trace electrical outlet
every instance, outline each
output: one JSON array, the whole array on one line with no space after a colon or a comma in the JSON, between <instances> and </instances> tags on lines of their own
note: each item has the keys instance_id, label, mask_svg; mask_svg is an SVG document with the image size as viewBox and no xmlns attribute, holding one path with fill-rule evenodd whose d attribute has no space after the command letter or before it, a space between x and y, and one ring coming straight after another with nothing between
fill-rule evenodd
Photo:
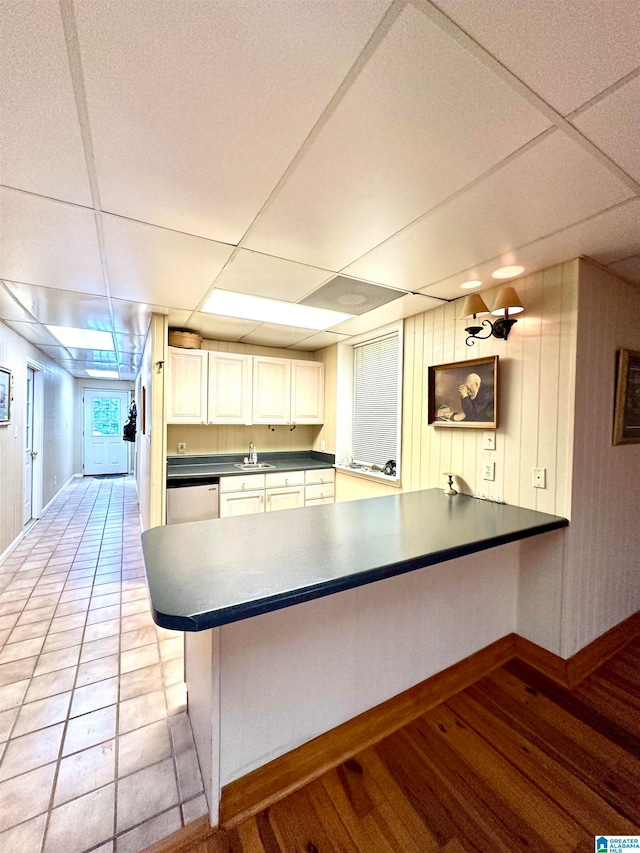
<instances>
[{"instance_id":1,"label":"electrical outlet","mask_svg":"<svg viewBox=\"0 0 640 853\"><path fill-rule=\"evenodd\" d=\"M534 488L546 489L546 468L532 468L532 484Z\"/></svg>"},{"instance_id":2,"label":"electrical outlet","mask_svg":"<svg viewBox=\"0 0 640 853\"><path fill-rule=\"evenodd\" d=\"M184 455L187 451L187 447L186 442L178 442L177 446L177 450L178 454Z\"/></svg>"},{"instance_id":3,"label":"electrical outlet","mask_svg":"<svg viewBox=\"0 0 640 853\"><path fill-rule=\"evenodd\" d=\"M496 441L495 432L491 431L485 431L484 434L483 449L488 450L496 450Z\"/></svg>"},{"instance_id":4,"label":"electrical outlet","mask_svg":"<svg viewBox=\"0 0 640 853\"><path fill-rule=\"evenodd\" d=\"M326 448L326 443L323 439L323 441L321 441L321 452L325 452Z\"/></svg>"},{"instance_id":5,"label":"electrical outlet","mask_svg":"<svg viewBox=\"0 0 640 853\"><path fill-rule=\"evenodd\" d=\"M495 480L495 462L491 461L483 461L482 466L482 479L491 481Z\"/></svg>"}]
</instances>

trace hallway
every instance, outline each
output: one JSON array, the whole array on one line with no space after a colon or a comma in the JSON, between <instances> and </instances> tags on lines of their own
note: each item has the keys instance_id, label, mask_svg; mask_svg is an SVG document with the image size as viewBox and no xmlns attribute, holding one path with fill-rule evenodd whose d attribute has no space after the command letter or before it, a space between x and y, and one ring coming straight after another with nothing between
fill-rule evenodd
<instances>
[{"instance_id":1,"label":"hallway","mask_svg":"<svg viewBox=\"0 0 640 853\"><path fill-rule=\"evenodd\" d=\"M138 506L134 481L130 478L86 478L73 480L0 567L0 853L136 853L206 813L206 804L189 721L185 712L182 635L156 627L150 614L141 550Z\"/></svg>"}]
</instances>

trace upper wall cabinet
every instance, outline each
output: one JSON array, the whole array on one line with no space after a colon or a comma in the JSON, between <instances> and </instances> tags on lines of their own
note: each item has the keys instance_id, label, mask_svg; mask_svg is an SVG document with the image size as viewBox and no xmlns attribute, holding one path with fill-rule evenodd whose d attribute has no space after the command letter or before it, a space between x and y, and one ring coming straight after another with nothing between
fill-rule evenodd
<instances>
[{"instance_id":1,"label":"upper wall cabinet","mask_svg":"<svg viewBox=\"0 0 640 853\"><path fill-rule=\"evenodd\" d=\"M167 424L320 424L324 422L324 363L317 362L169 347L167 371Z\"/></svg>"},{"instance_id":2,"label":"upper wall cabinet","mask_svg":"<svg viewBox=\"0 0 640 853\"><path fill-rule=\"evenodd\" d=\"M324 364L319 362L292 360L291 387L291 423L298 424L324 424Z\"/></svg>"},{"instance_id":3,"label":"upper wall cabinet","mask_svg":"<svg viewBox=\"0 0 640 853\"><path fill-rule=\"evenodd\" d=\"M209 352L208 413L208 421L212 424L252 424L252 356L242 354Z\"/></svg>"},{"instance_id":4,"label":"upper wall cabinet","mask_svg":"<svg viewBox=\"0 0 640 853\"><path fill-rule=\"evenodd\" d=\"M207 424L207 399L208 355L207 351L168 347L167 380L167 404L166 408L167 422L177 424Z\"/></svg>"},{"instance_id":5,"label":"upper wall cabinet","mask_svg":"<svg viewBox=\"0 0 640 853\"><path fill-rule=\"evenodd\" d=\"M291 360L259 356L253 356L253 423L274 425L281 424L289 424L291 420Z\"/></svg>"}]
</instances>

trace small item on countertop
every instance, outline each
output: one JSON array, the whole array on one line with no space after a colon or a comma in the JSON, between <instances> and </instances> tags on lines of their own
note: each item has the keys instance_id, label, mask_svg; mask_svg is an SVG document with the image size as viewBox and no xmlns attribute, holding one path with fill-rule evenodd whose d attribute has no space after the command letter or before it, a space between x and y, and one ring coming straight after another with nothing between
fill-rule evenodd
<instances>
[{"instance_id":1,"label":"small item on countertop","mask_svg":"<svg viewBox=\"0 0 640 853\"><path fill-rule=\"evenodd\" d=\"M459 493L453 487L453 474L448 472L443 472L444 476L448 477L448 489L443 490L445 495L453 496Z\"/></svg>"},{"instance_id":2,"label":"small item on countertop","mask_svg":"<svg viewBox=\"0 0 640 853\"><path fill-rule=\"evenodd\" d=\"M396 460L390 459L385 464L383 469L383 473L388 476L396 476Z\"/></svg>"}]
</instances>

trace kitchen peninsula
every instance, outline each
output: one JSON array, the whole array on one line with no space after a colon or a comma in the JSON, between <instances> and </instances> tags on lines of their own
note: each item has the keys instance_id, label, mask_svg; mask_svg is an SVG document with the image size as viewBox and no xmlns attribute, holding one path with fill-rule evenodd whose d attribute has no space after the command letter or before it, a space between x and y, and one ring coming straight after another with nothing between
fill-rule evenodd
<instances>
[{"instance_id":1,"label":"kitchen peninsula","mask_svg":"<svg viewBox=\"0 0 640 853\"><path fill-rule=\"evenodd\" d=\"M154 617L161 626L186 631L186 673L190 714L213 824L217 824L221 787L381 702L514 630L520 540L543 534L558 536L567 519L516 507L485 502L463 495L447 497L438 488L358 501L151 529L143 534L143 548ZM474 619L475 601L492 601L493 620ZM439 632L448 631L445 643Z\"/></svg>"}]
</instances>

